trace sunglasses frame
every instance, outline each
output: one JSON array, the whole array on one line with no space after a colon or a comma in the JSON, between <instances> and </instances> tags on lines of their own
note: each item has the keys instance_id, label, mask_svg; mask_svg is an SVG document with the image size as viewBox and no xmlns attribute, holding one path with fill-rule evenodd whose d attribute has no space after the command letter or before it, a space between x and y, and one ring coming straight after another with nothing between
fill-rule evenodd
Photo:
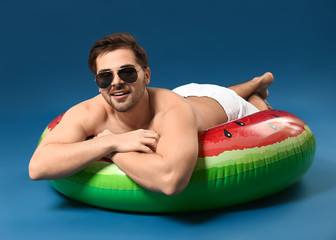
<instances>
[{"instance_id":1,"label":"sunglasses frame","mask_svg":"<svg viewBox=\"0 0 336 240\"><path fill-rule=\"evenodd\" d=\"M112 83L116 75L123 81L127 83L133 83L137 81L138 77L138 75L137 74L137 79L133 82L128 82L123 80L119 75L119 71L124 69L131 68L135 70L136 72L136 74L143 69L144 68L142 68L138 70L134 67L136 66L123 66L123 67L112 69L107 69L102 71L95 75L95 79L94 80L99 88L104 89L108 88ZM111 82L106 88L102 88L98 85L97 80L97 76L102 73L112 73L112 78Z\"/></svg>"}]
</instances>

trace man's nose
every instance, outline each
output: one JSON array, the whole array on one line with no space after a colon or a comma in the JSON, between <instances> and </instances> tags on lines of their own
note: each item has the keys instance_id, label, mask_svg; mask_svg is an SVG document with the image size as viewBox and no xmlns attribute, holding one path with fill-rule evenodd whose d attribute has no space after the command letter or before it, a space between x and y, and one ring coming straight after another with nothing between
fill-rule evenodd
<instances>
[{"instance_id":1,"label":"man's nose","mask_svg":"<svg viewBox=\"0 0 336 240\"><path fill-rule=\"evenodd\" d=\"M122 79L121 80L118 74L114 74L114 77L112 82L112 86L117 86L125 83L124 82Z\"/></svg>"}]
</instances>

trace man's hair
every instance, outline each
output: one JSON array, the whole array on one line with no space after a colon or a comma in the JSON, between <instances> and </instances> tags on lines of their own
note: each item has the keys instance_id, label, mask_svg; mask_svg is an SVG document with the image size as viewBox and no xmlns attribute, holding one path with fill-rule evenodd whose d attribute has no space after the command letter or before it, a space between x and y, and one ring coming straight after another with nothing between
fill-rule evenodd
<instances>
[{"instance_id":1,"label":"man's hair","mask_svg":"<svg viewBox=\"0 0 336 240\"><path fill-rule=\"evenodd\" d=\"M95 43L90 52L88 62L89 67L92 73L96 76L97 71L96 60L98 56L118 49L129 49L133 51L136 58L137 63L143 68L148 68L148 61L147 54L141 46L137 44L134 38L130 34L126 33L117 33L103 38Z\"/></svg>"}]
</instances>

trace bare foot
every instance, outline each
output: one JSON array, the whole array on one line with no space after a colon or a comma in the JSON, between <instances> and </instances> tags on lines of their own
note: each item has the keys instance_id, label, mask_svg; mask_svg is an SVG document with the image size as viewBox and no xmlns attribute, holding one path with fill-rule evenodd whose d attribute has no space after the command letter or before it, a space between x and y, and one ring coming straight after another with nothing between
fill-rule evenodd
<instances>
[{"instance_id":1,"label":"bare foot","mask_svg":"<svg viewBox=\"0 0 336 240\"><path fill-rule=\"evenodd\" d=\"M255 92L255 93L260 95L263 99L266 99L269 95L268 87L273 83L274 79L274 78L272 74L273 73L267 72L265 74L259 77L254 78L252 81L254 81L258 83L258 87Z\"/></svg>"}]
</instances>

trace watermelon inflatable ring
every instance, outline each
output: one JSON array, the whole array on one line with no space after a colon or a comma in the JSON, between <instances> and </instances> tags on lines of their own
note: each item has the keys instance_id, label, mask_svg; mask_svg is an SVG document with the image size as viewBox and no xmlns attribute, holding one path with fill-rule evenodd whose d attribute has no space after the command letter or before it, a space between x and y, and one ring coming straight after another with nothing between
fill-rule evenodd
<instances>
[{"instance_id":1,"label":"watermelon inflatable ring","mask_svg":"<svg viewBox=\"0 0 336 240\"><path fill-rule=\"evenodd\" d=\"M174 196L167 196L163 194L152 192L141 187L134 182L114 164L103 159L93 163L86 168L72 176L62 179L50 181L51 185L62 194L76 200L99 207L125 211L146 212L176 212L205 210L229 206L254 200L275 193L288 187L301 178L307 171L313 162L316 146L314 137L308 126L300 119L294 115L284 111L274 110L268 110L253 114L235 121L229 122L199 133L199 153L196 165L188 186L182 193ZM42 135L40 141L61 120L62 115L51 122Z\"/></svg>"}]
</instances>

